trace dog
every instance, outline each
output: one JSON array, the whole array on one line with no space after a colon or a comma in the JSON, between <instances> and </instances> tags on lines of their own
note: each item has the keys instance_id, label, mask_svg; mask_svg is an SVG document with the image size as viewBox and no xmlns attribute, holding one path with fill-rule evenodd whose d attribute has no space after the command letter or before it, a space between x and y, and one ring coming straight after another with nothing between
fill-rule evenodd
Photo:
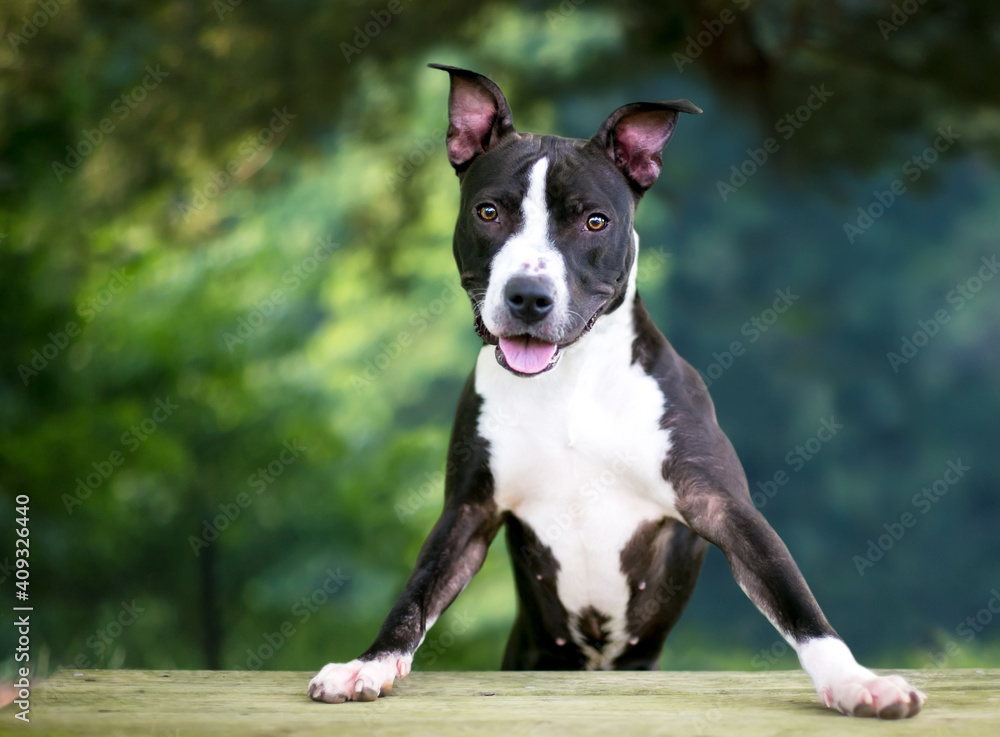
<instances>
[{"instance_id":1,"label":"dog","mask_svg":"<svg viewBox=\"0 0 1000 737\"><path fill-rule=\"evenodd\" d=\"M912 717L927 698L900 676L879 676L859 664L825 617L783 542L751 503L746 476L731 444L718 426L706 385L655 326L636 291L638 237L632 226L638 203L660 174L663 152L681 115L703 112L688 100L631 103L615 110L588 141L516 131L505 95L493 81L473 71L431 63L450 75L447 155L460 180L461 203L452 245L462 284L472 303L476 329L484 344L458 403L449 449L443 511L419 553L414 570L370 648L352 662L327 664L310 682L307 695L320 702L371 701L390 692L395 679L405 677L428 630L480 569L494 536L504 525L520 602L501 667L510 670L656 670L663 643L691 597L709 542L724 551L738 584L795 650L823 705L849 715L888 718Z\"/></svg>"}]
</instances>

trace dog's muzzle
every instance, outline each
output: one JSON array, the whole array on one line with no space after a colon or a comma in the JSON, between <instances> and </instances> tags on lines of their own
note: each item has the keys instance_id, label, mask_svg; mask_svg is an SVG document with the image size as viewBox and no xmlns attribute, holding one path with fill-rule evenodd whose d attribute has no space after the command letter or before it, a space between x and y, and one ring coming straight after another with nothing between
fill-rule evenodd
<instances>
[{"instance_id":1,"label":"dog's muzzle","mask_svg":"<svg viewBox=\"0 0 1000 737\"><path fill-rule=\"evenodd\" d=\"M532 326L542 322L551 314L555 305L555 291L550 279L537 277L519 276L510 279L504 289L505 306L513 324L525 326L530 331L523 334L498 338L497 359L502 366L519 375L526 376L536 375L552 368L558 359L558 346L541 336L533 334Z\"/></svg>"},{"instance_id":2,"label":"dog's muzzle","mask_svg":"<svg viewBox=\"0 0 1000 737\"><path fill-rule=\"evenodd\" d=\"M501 336L496 335L487 328L482 318L481 309L476 309L476 332L486 343L495 346L495 356L499 365L518 376L527 377L538 375L554 368L561 356L562 350L586 335L607 306L607 301L601 305L577 334L568 340L551 335L551 326L542 325L555 307L554 288L547 278L515 277L510 280L503 291L510 324Z\"/></svg>"}]
</instances>

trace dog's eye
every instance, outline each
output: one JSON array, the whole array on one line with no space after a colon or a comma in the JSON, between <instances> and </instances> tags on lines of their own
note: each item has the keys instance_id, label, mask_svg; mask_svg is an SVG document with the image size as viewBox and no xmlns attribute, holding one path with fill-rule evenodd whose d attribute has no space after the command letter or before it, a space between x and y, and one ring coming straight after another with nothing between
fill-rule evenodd
<instances>
[{"instance_id":1,"label":"dog's eye","mask_svg":"<svg viewBox=\"0 0 1000 737\"><path fill-rule=\"evenodd\" d=\"M477 207L477 213L480 218L485 221L495 221L498 217L498 211L496 207L489 203L484 203Z\"/></svg>"},{"instance_id":2,"label":"dog's eye","mask_svg":"<svg viewBox=\"0 0 1000 737\"><path fill-rule=\"evenodd\" d=\"M603 215L598 213L594 213L587 218L586 225L587 229L594 232L602 230L607 226L609 222L608 218Z\"/></svg>"}]
</instances>

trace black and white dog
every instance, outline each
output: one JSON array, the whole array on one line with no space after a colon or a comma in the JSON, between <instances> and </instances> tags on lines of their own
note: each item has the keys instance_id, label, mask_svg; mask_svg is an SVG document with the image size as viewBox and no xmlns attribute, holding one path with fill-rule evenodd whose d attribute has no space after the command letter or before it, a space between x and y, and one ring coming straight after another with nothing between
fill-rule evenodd
<instances>
[{"instance_id":1,"label":"black and white dog","mask_svg":"<svg viewBox=\"0 0 1000 737\"><path fill-rule=\"evenodd\" d=\"M664 641L691 596L709 542L724 551L739 585L796 651L823 704L849 715L894 718L914 716L927 697L899 676L881 677L859 665L825 618L784 544L751 502L745 474L731 444L719 428L705 384L655 327L636 291L637 236L632 226L638 201L661 173L661 153L674 131L680 113L702 112L687 100L628 104L613 112L589 141L516 132L504 94L489 78L467 70L433 64L451 75L447 154L460 179L461 201L453 245L462 284L472 300L476 329L485 342L458 404L449 451L443 511L419 554L414 571L372 645L357 660L325 666L309 683L308 696L322 702L369 701L390 692L395 678L406 676L426 632L476 574L496 533L505 523L520 604L503 662L504 670L655 669Z\"/></svg>"}]
</instances>

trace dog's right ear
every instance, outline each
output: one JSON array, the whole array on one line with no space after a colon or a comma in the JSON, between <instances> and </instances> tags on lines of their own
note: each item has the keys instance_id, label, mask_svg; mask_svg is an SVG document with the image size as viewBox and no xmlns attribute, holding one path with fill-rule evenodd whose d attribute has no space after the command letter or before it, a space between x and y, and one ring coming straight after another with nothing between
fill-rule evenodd
<instances>
[{"instance_id":1,"label":"dog's right ear","mask_svg":"<svg viewBox=\"0 0 1000 737\"><path fill-rule=\"evenodd\" d=\"M431 63L429 67L449 72L451 82L449 101L449 126L447 134L447 151L449 160L457 173L462 173L477 156L491 149L504 137L514 131L510 109L502 92L493 81L478 73L450 66Z\"/></svg>"}]
</instances>

